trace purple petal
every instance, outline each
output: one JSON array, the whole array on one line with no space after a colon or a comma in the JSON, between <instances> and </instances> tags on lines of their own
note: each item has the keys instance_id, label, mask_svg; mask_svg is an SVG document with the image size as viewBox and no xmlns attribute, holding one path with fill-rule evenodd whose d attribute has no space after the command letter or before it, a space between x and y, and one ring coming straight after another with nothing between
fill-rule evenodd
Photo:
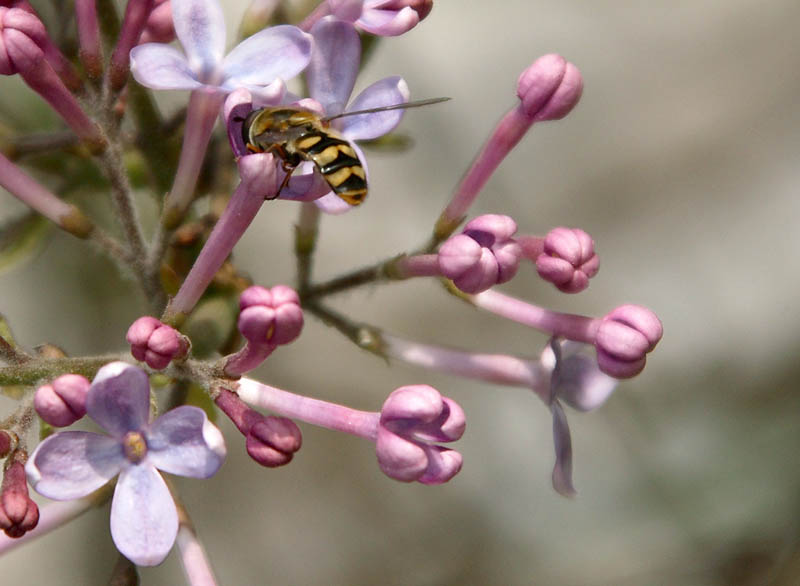
<instances>
[{"instance_id":1,"label":"purple petal","mask_svg":"<svg viewBox=\"0 0 800 586\"><path fill-rule=\"evenodd\" d=\"M379 36L395 36L403 34L418 24L419 17L416 11L409 7L406 7L399 11L393 10L384 10L365 8L361 16L356 22L357 25L366 31Z\"/></svg>"},{"instance_id":2,"label":"purple petal","mask_svg":"<svg viewBox=\"0 0 800 586\"><path fill-rule=\"evenodd\" d=\"M35 490L46 497L56 500L69 500L85 496L102 486L118 474L125 461L121 445L116 439L95 433L79 431L67 431L54 434L39 444L29 459L26 468L29 481Z\"/></svg>"},{"instance_id":3,"label":"purple petal","mask_svg":"<svg viewBox=\"0 0 800 586\"><path fill-rule=\"evenodd\" d=\"M324 213L334 215L339 215L349 211L354 208L348 204L343 200L332 192L331 192L326 195L313 201Z\"/></svg>"},{"instance_id":4,"label":"purple petal","mask_svg":"<svg viewBox=\"0 0 800 586\"><path fill-rule=\"evenodd\" d=\"M180 52L172 47L163 44L147 43L133 48L130 54L132 74L139 83L152 89L194 89L202 86L190 68L185 56Z\"/></svg>"},{"instance_id":5,"label":"purple petal","mask_svg":"<svg viewBox=\"0 0 800 586\"><path fill-rule=\"evenodd\" d=\"M153 466L144 463L139 465L131 466L122 471L115 490L111 510L111 532L112 538L119 552L136 564L142 566L151 566L159 564L166 558L176 538L178 527L178 515L173 499L163 479Z\"/></svg>"},{"instance_id":6,"label":"purple petal","mask_svg":"<svg viewBox=\"0 0 800 586\"><path fill-rule=\"evenodd\" d=\"M99 370L90 387L87 399L87 413L97 423L113 436L120 438L130 431L138 431L147 425L149 419L150 395L149 378L145 371L137 367L121 362L112 362Z\"/></svg>"},{"instance_id":7,"label":"purple petal","mask_svg":"<svg viewBox=\"0 0 800 586\"><path fill-rule=\"evenodd\" d=\"M555 401L551 406L553 418L553 432L556 460L552 474L552 483L555 490L563 496L571 497L576 494L572 481L572 449L570 432L565 414L559 402Z\"/></svg>"},{"instance_id":8,"label":"purple petal","mask_svg":"<svg viewBox=\"0 0 800 586\"><path fill-rule=\"evenodd\" d=\"M562 359L557 379L554 383L556 387L555 391L558 397L574 408L581 411L588 411L600 407L608 398L616 387L619 381L605 374L600 370L596 359L585 354L575 354Z\"/></svg>"},{"instance_id":9,"label":"purple petal","mask_svg":"<svg viewBox=\"0 0 800 586\"><path fill-rule=\"evenodd\" d=\"M400 122L405 111L400 109L346 117L340 120L340 128L343 134L350 140L370 140L391 132ZM406 103L411 95L404 79L398 76L392 76L381 80L371 85L361 92L348 107L347 111L356 111L373 108L389 106Z\"/></svg>"},{"instance_id":10,"label":"purple petal","mask_svg":"<svg viewBox=\"0 0 800 586\"><path fill-rule=\"evenodd\" d=\"M213 74L217 69L224 56L226 37L224 14L218 0L172 0L171 7L176 34L183 47L188 58L189 65L202 81L207 81L206 76Z\"/></svg>"},{"instance_id":11,"label":"purple petal","mask_svg":"<svg viewBox=\"0 0 800 586\"><path fill-rule=\"evenodd\" d=\"M159 469L172 474L197 478L207 478L215 474L223 462L226 452L223 436L219 430L208 420L204 411L198 407L182 406L165 413L154 421L147 435L148 453L148 462Z\"/></svg>"},{"instance_id":12,"label":"purple petal","mask_svg":"<svg viewBox=\"0 0 800 586\"><path fill-rule=\"evenodd\" d=\"M360 65L361 50L359 36L352 24L330 17L326 17L317 22L311 31L315 43L310 64L306 73L308 82L310 96L322 104L327 115L336 115L343 111L350 97Z\"/></svg>"},{"instance_id":13,"label":"purple petal","mask_svg":"<svg viewBox=\"0 0 800 586\"><path fill-rule=\"evenodd\" d=\"M223 86L232 90L242 86L267 86L278 78L287 79L294 77L306 67L310 60L312 48L312 37L296 27L288 25L282 25L265 29L243 41L226 56L222 64L222 68L225 78Z\"/></svg>"}]
</instances>

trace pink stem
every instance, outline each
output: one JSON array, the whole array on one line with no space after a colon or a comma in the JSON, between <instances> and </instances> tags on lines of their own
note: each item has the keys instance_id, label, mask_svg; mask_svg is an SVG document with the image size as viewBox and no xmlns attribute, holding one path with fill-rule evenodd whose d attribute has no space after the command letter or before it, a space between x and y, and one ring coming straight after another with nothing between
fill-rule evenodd
<instances>
[{"instance_id":1,"label":"pink stem","mask_svg":"<svg viewBox=\"0 0 800 586\"><path fill-rule=\"evenodd\" d=\"M374 441L376 440L380 413L357 410L320 400L301 396L266 385L252 379L243 378L239 382L238 393L241 399L248 403L274 412L286 417L302 421L329 429L343 432Z\"/></svg>"},{"instance_id":2,"label":"pink stem","mask_svg":"<svg viewBox=\"0 0 800 586\"><path fill-rule=\"evenodd\" d=\"M575 341L593 344L600 320L582 316L551 311L491 290L470 296L471 301L477 306L507 318L540 330Z\"/></svg>"}]
</instances>

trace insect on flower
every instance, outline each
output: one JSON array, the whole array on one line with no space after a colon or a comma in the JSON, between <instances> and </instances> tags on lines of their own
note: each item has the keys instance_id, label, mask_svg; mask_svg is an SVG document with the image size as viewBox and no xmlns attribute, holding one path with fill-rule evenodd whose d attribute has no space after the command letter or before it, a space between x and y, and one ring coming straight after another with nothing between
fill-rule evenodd
<instances>
[{"instance_id":1,"label":"insect on flower","mask_svg":"<svg viewBox=\"0 0 800 586\"><path fill-rule=\"evenodd\" d=\"M343 117L391 110L413 108L445 101L451 98L442 97L342 113L327 117L322 117L313 112L296 107L288 106L268 107L254 110L245 118L242 130L243 138L249 150L254 153L272 153L280 157L286 175L274 199L287 184L294 170L304 161L311 161L335 194L351 206L360 205L366 197L368 191L365 171L356 151L347 139L329 125L331 121Z\"/></svg>"}]
</instances>

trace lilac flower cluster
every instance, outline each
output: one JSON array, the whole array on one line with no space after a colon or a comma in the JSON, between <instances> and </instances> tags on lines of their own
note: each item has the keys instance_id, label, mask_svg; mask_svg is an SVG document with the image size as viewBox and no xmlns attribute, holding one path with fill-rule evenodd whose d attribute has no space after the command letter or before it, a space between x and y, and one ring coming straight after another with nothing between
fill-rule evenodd
<instances>
[{"instance_id":1,"label":"lilac flower cluster","mask_svg":"<svg viewBox=\"0 0 800 586\"><path fill-rule=\"evenodd\" d=\"M463 436L467 417L456 401L426 384L408 384L389 392L378 411L363 411L267 385L247 375L300 336L309 313L376 355L459 376L533 390L551 413L555 455L551 484L560 495L574 495L572 445L564 405L586 412L601 407L621 379L637 376L663 333L656 314L638 305L622 305L597 318L555 312L498 291L531 262L542 280L571 295L585 290L600 268L592 237L578 228L555 227L543 236L517 233L527 222L498 213L467 217L490 176L534 124L565 117L580 100L583 82L577 67L556 54L539 57L517 79L517 104L499 121L433 225L428 243L326 281L314 280L311 268L323 214L342 214L364 201L370 180L365 152L355 143L384 137L400 124L411 93L401 76L380 78L351 100L362 60L362 35L391 38L413 29L432 11L432 0L323 0L296 26L281 22L257 32L226 53L225 21L218 0L129 1L111 54L104 56L100 19L93 0L75 0L78 55L64 56L33 9L24 0L0 5L0 74L18 75L51 105L72 131L67 140L55 134L45 151L81 147L105 175L118 227L110 230L23 170L13 152L0 153L0 186L69 234L91 241L138 285L151 306L126 332L130 355L69 357L55 348L30 354L0 327L1 384L25 388L18 410L0 423L0 457L7 459L0 494L0 552L62 524L111 497L111 536L119 552L136 565L159 565L177 542L190 584L214 584L213 574L176 489L159 472L201 479L216 474L226 455L225 439L200 406L226 415L244 437L244 450L259 465L271 468L289 464L304 442L297 421L353 435L374 443L379 470L394 480L434 485L448 482L462 469L463 455L447 445ZM419 277L439 279L450 293L478 308L545 333L548 340L539 356L516 356L437 346L397 336L332 310L327 298L355 287ZM255 285L234 263L230 254L263 205L294 205L300 209L295 231L296 287ZM133 193L127 152L136 152L148 167L153 192L163 196L162 177L171 177L154 234L146 234ZM160 135L174 133L177 125L161 118L145 90L189 90L179 154ZM210 179L200 181L207 152L238 172L238 186L228 185L226 173L206 167ZM52 429L71 426L86 415L105 432ZM220 117L231 147L220 150L212 139ZM303 73L308 96L292 94L286 82ZM216 204L203 216L193 201L207 193ZM56 502L38 510L27 487ZM33 447L30 432L38 415L44 440ZM121 118L137 129L135 139L120 130ZM197 315L204 314L216 327L197 327ZM238 319L224 319L238 302ZM205 394L205 400L193 399L190 388Z\"/></svg>"}]
</instances>

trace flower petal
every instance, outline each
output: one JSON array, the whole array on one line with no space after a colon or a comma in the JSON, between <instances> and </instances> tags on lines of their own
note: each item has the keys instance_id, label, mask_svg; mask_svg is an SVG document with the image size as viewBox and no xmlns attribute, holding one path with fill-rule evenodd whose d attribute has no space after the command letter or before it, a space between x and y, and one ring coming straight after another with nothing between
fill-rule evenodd
<instances>
[{"instance_id":1,"label":"flower petal","mask_svg":"<svg viewBox=\"0 0 800 586\"><path fill-rule=\"evenodd\" d=\"M332 192L331 192L313 201L323 212L333 215L339 215L349 211L354 208Z\"/></svg>"},{"instance_id":2,"label":"flower petal","mask_svg":"<svg viewBox=\"0 0 800 586\"><path fill-rule=\"evenodd\" d=\"M224 79L223 87L232 90L242 86L266 86L278 78L287 79L294 77L306 67L310 60L312 49L312 37L292 25L281 25L265 29L243 41L226 56L222 64Z\"/></svg>"},{"instance_id":3,"label":"flower petal","mask_svg":"<svg viewBox=\"0 0 800 586\"><path fill-rule=\"evenodd\" d=\"M351 24L332 17L326 17L317 22L311 30L314 41L314 47L310 64L306 73L310 96L322 104L328 116L339 114L344 110L353 89L360 64L361 48L358 34Z\"/></svg>"},{"instance_id":4,"label":"flower petal","mask_svg":"<svg viewBox=\"0 0 800 586\"><path fill-rule=\"evenodd\" d=\"M367 140L379 137L393 130L400 123L405 110L399 109L360 115L352 116L341 119L340 128L343 134L350 140ZM410 94L408 87L404 79L398 76L392 76L381 80L371 85L361 92L347 108L348 112L379 107L389 106L406 103Z\"/></svg>"},{"instance_id":5,"label":"flower petal","mask_svg":"<svg viewBox=\"0 0 800 586\"><path fill-rule=\"evenodd\" d=\"M191 406L182 406L168 412L156 419L147 434L148 454L148 462L159 469L172 474L198 478L207 478L215 474L223 462L226 452L223 436L217 427L210 422L202 409Z\"/></svg>"},{"instance_id":6,"label":"flower petal","mask_svg":"<svg viewBox=\"0 0 800 586\"><path fill-rule=\"evenodd\" d=\"M178 515L173 499L163 479L153 466L145 463L123 469L118 481L113 498L110 521L112 538L118 550L130 560L139 566L151 566L159 564L166 558L176 538L178 527Z\"/></svg>"},{"instance_id":7,"label":"flower petal","mask_svg":"<svg viewBox=\"0 0 800 586\"><path fill-rule=\"evenodd\" d=\"M572 407L581 411L588 411L598 408L605 402L615 389L619 381L600 371L597 359L584 354L575 354L562 358L557 379L553 381L556 395Z\"/></svg>"},{"instance_id":8,"label":"flower petal","mask_svg":"<svg viewBox=\"0 0 800 586\"><path fill-rule=\"evenodd\" d=\"M123 362L113 362L102 367L91 384L87 398L87 413L97 423L113 436L120 438L130 431L139 431L149 422L150 392L148 373L141 369Z\"/></svg>"},{"instance_id":9,"label":"flower petal","mask_svg":"<svg viewBox=\"0 0 800 586\"><path fill-rule=\"evenodd\" d=\"M316 170L312 162L304 162L294 172L287 186L281 192L280 199L299 201L312 201L317 199L330 192L330 187L324 179Z\"/></svg>"},{"instance_id":10,"label":"flower petal","mask_svg":"<svg viewBox=\"0 0 800 586\"><path fill-rule=\"evenodd\" d=\"M69 500L85 496L102 486L118 474L125 462L122 446L116 439L95 433L79 431L66 431L54 434L39 444L29 459L26 468L29 481L35 490L46 497L56 500Z\"/></svg>"},{"instance_id":11,"label":"flower petal","mask_svg":"<svg viewBox=\"0 0 800 586\"><path fill-rule=\"evenodd\" d=\"M206 77L214 74L223 58L225 50L226 36L224 15L220 3L216 0L172 0L171 4L173 18L176 34L186 53L189 65L201 81L212 81Z\"/></svg>"},{"instance_id":12,"label":"flower petal","mask_svg":"<svg viewBox=\"0 0 800 586\"><path fill-rule=\"evenodd\" d=\"M555 490L563 496L571 497L576 494L572 481L572 449L570 432L565 414L559 402L555 400L551 406L553 418L553 432L556 460L552 474L552 483Z\"/></svg>"},{"instance_id":13,"label":"flower petal","mask_svg":"<svg viewBox=\"0 0 800 586\"><path fill-rule=\"evenodd\" d=\"M152 89L194 89L202 85L196 78L183 54L174 48L163 44L147 43L133 48L130 53L131 69L134 78L141 84Z\"/></svg>"},{"instance_id":14,"label":"flower petal","mask_svg":"<svg viewBox=\"0 0 800 586\"><path fill-rule=\"evenodd\" d=\"M361 17L357 20L355 24L366 31L378 36L395 36L403 34L418 24L419 20L418 13L407 6L399 11L393 10L385 10L366 8L363 11Z\"/></svg>"}]
</instances>

